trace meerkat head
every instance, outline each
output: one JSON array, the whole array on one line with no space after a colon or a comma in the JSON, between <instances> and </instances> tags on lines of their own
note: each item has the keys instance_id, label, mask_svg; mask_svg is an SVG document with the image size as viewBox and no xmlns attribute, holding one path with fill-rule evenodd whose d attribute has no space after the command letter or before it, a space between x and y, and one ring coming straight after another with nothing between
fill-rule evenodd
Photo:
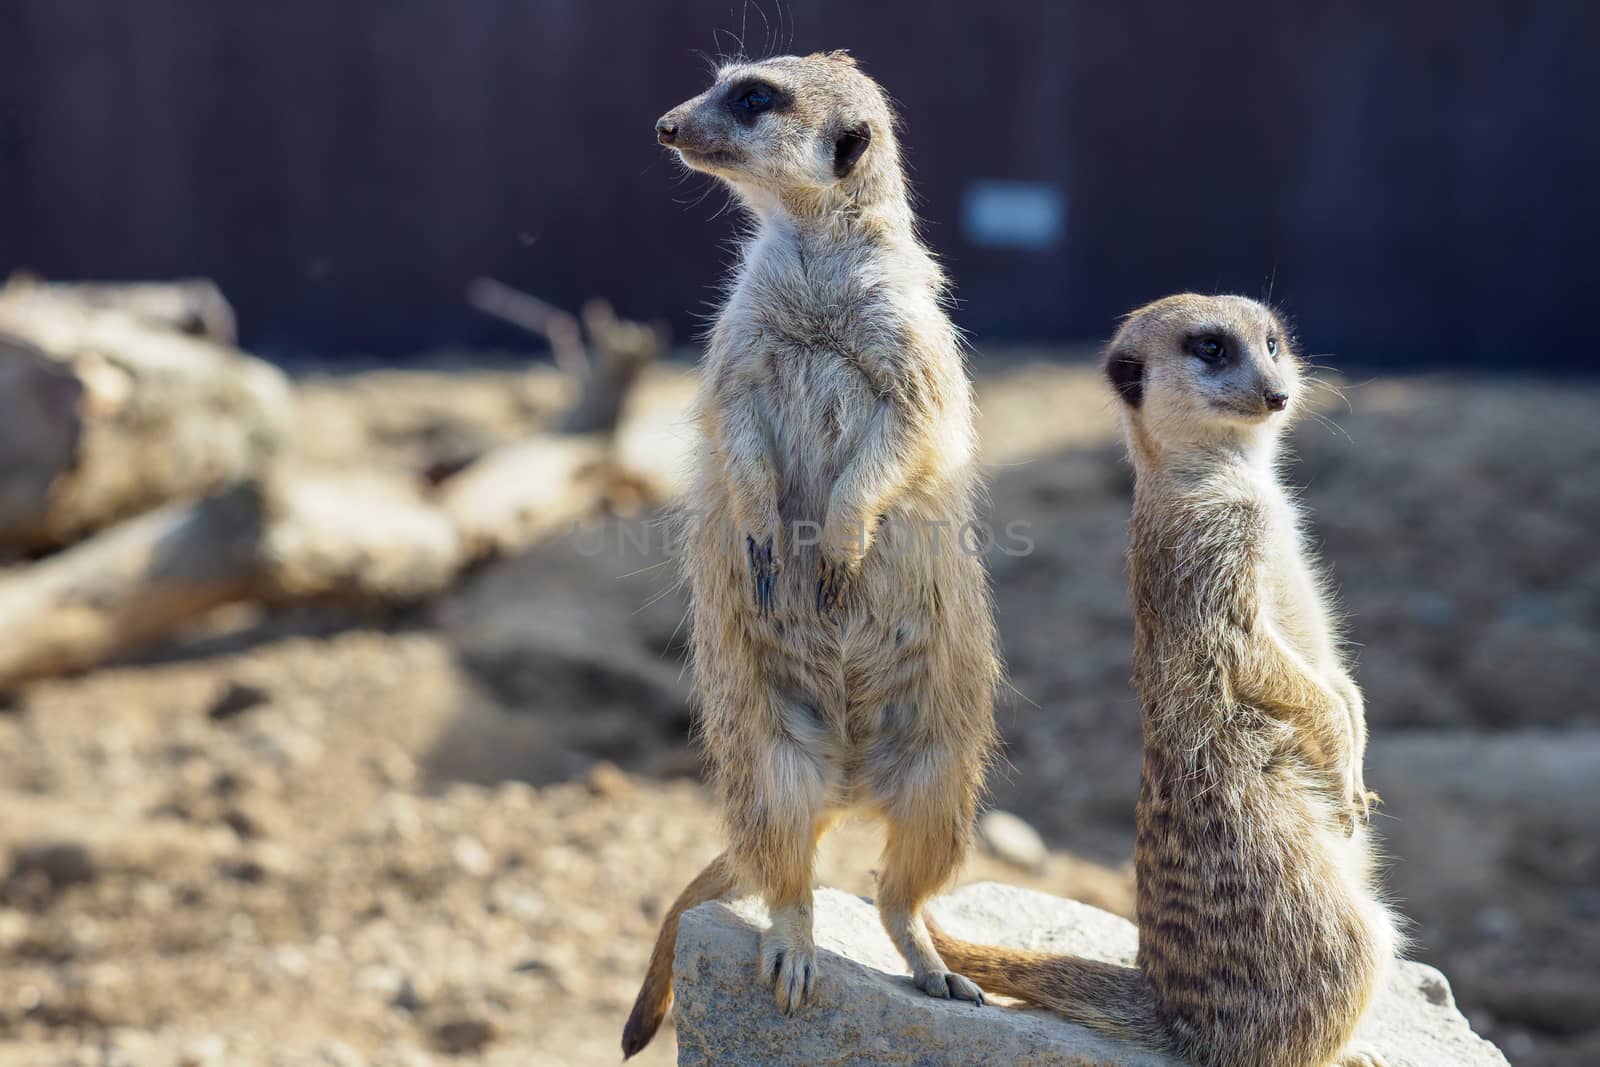
<instances>
[{"instance_id":1,"label":"meerkat head","mask_svg":"<svg viewBox=\"0 0 1600 1067\"><path fill-rule=\"evenodd\" d=\"M1299 363L1285 325L1269 307L1245 297L1183 294L1162 299L1130 313L1108 346L1105 369L1131 423L1159 442L1200 443L1263 430L1270 432L1285 422L1297 399L1301 383Z\"/></svg>"},{"instance_id":2,"label":"meerkat head","mask_svg":"<svg viewBox=\"0 0 1600 1067\"><path fill-rule=\"evenodd\" d=\"M825 211L853 202L860 204L892 192L900 176L892 111L883 90L843 51L733 63L721 67L711 88L663 115L656 124L657 141L675 150L686 166L721 178L757 211L771 204Z\"/></svg>"}]
</instances>

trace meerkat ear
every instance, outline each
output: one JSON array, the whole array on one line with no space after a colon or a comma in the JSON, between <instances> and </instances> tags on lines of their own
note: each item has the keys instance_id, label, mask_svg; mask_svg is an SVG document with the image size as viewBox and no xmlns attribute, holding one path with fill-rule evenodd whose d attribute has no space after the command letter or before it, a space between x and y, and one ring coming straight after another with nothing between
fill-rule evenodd
<instances>
[{"instance_id":1,"label":"meerkat ear","mask_svg":"<svg viewBox=\"0 0 1600 1067\"><path fill-rule=\"evenodd\" d=\"M1141 405L1145 364L1143 359L1131 349L1119 349L1108 356L1106 363L1106 372L1112 386L1125 403L1136 409Z\"/></svg>"},{"instance_id":2,"label":"meerkat ear","mask_svg":"<svg viewBox=\"0 0 1600 1067\"><path fill-rule=\"evenodd\" d=\"M872 137L870 127L866 121L859 121L844 128L835 138L833 168L836 177L841 179L848 175L865 152L870 144Z\"/></svg>"}]
</instances>

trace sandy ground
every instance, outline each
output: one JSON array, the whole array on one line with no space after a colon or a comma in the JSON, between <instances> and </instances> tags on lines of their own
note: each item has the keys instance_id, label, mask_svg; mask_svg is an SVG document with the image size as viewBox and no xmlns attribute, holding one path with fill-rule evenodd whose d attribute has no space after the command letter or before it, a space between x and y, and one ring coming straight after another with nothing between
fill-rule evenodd
<instances>
[{"instance_id":1,"label":"sandy ground","mask_svg":"<svg viewBox=\"0 0 1600 1067\"><path fill-rule=\"evenodd\" d=\"M688 746L689 700L681 669L683 605L647 514L625 517L478 572L445 599L399 620L233 611L137 660L26 688L0 709L0 1065L614 1064L617 1040L662 909L718 847L717 821ZM1600 392L1593 385L1431 378L1348 383L1295 432L1295 471L1350 615L1373 729L1367 782L1384 795L1392 895L1413 922L1414 954L1446 969L1464 1011L1520 1065L1600 1062L1600 704L1593 695L1600 664ZM1012 687L1001 713L1009 760L993 781L993 803L1027 818L1055 850L1039 870L978 854L963 877L1012 880L1126 911L1138 747L1138 711L1128 684L1131 628L1122 566L1130 477L1115 444L1114 410L1088 366L1032 361L1023 353L977 361L994 523L1029 522L1031 555L990 554ZM547 421L561 390L547 377L447 366L305 379L302 421L308 462L445 466ZM827 842L822 879L865 893L878 852L873 828L850 825ZM650 390L681 396L682 376L663 372ZM641 1060L672 1062L670 1029Z\"/></svg>"}]
</instances>

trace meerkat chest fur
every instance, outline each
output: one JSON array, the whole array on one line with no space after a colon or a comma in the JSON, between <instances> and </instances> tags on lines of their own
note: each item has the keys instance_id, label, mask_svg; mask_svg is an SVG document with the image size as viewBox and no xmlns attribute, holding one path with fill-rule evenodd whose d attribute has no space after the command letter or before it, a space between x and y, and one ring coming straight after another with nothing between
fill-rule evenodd
<instances>
[{"instance_id":1,"label":"meerkat chest fur","mask_svg":"<svg viewBox=\"0 0 1600 1067\"><path fill-rule=\"evenodd\" d=\"M917 475L934 473L970 457L971 429L959 416L968 409L967 385L952 331L937 301L938 271L922 249L871 234L821 236L800 231L780 220L766 223L751 240L712 337L708 374L712 400L729 388L748 393L760 420L780 488L779 508L786 525L824 522L830 493L878 420L891 417L925 425L944 424L951 433L906 439L911 452L898 458ZM712 420L726 416L713 409Z\"/></svg>"}]
</instances>

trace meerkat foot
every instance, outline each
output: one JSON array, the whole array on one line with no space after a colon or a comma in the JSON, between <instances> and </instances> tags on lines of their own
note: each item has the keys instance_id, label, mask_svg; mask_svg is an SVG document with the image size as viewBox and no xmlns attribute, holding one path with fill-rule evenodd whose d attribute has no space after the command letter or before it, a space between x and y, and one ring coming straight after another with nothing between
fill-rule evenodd
<instances>
[{"instance_id":1,"label":"meerkat foot","mask_svg":"<svg viewBox=\"0 0 1600 1067\"><path fill-rule=\"evenodd\" d=\"M986 1002L985 995L978 985L964 976L953 972L941 971L929 971L913 978L914 984L927 995L940 999L953 999L966 1001L982 1007Z\"/></svg>"},{"instance_id":2,"label":"meerkat foot","mask_svg":"<svg viewBox=\"0 0 1600 1067\"><path fill-rule=\"evenodd\" d=\"M775 582L774 541L770 536L758 544L753 536L747 536L747 552L752 579L754 603L760 616L770 615L773 606Z\"/></svg>"},{"instance_id":3,"label":"meerkat foot","mask_svg":"<svg viewBox=\"0 0 1600 1067\"><path fill-rule=\"evenodd\" d=\"M817 977L817 966L814 946L810 944L795 944L781 938L769 936L763 940L761 961L764 976L773 983L774 995L779 1010L786 1015L798 1014L814 992Z\"/></svg>"},{"instance_id":4,"label":"meerkat foot","mask_svg":"<svg viewBox=\"0 0 1600 1067\"><path fill-rule=\"evenodd\" d=\"M1337 1067L1388 1067L1388 1061L1378 1053L1368 1050L1353 1050L1343 1054L1337 1062Z\"/></svg>"}]
</instances>

